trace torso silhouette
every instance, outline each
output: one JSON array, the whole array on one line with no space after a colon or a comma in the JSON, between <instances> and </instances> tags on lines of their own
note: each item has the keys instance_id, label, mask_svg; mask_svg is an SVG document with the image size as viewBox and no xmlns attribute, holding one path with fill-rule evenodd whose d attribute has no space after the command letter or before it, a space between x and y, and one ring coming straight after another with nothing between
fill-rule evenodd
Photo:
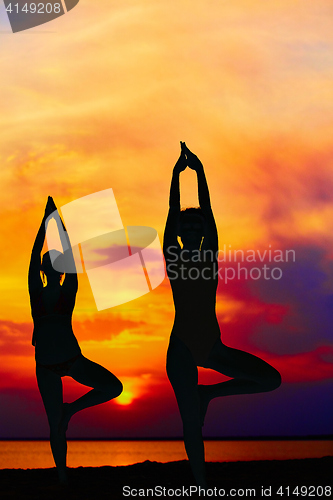
<instances>
[{"instance_id":1,"label":"torso silhouette","mask_svg":"<svg viewBox=\"0 0 333 500\"><path fill-rule=\"evenodd\" d=\"M194 359L198 365L202 365L206 360L213 345L220 336L220 331L215 311L216 299L216 292L218 283L217 266L217 261L205 260L207 261L196 261L198 257L188 262L184 262L180 253L177 261L167 259L167 272L171 285L175 307L175 317L172 334L181 339L191 352Z\"/></svg>"},{"instance_id":2,"label":"torso silhouette","mask_svg":"<svg viewBox=\"0 0 333 500\"><path fill-rule=\"evenodd\" d=\"M39 293L31 299L31 307L34 324L33 342L35 346L35 357L37 362L43 364L55 364L63 362L81 353L81 351L72 329L72 314L75 303L76 293L70 293L64 291L63 287L59 286L50 288L52 287L47 286L41 289Z\"/></svg>"}]
</instances>

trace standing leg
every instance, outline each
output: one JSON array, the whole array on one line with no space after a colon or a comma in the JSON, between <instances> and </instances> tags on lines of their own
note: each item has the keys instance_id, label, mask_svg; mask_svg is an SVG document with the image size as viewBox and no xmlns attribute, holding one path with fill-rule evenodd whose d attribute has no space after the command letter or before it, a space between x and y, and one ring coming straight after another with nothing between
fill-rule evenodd
<instances>
[{"instance_id":1,"label":"standing leg","mask_svg":"<svg viewBox=\"0 0 333 500\"><path fill-rule=\"evenodd\" d=\"M58 473L60 482L67 482L66 462L67 448L66 435L60 426L63 413L63 390L61 377L45 367L36 366L36 373L38 386L46 412L50 429L50 443L52 452Z\"/></svg>"},{"instance_id":2,"label":"standing leg","mask_svg":"<svg viewBox=\"0 0 333 500\"><path fill-rule=\"evenodd\" d=\"M228 347L218 340L214 345L204 366L206 368L212 369L232 378L232 380L216 384L208 385L200 385L199 390L201 402L201 418L203 422L208 405L211 400L216 397L241 394L247 394L271 391L279 387L281 383L281 377L278 371L262 359L249 353L236 349Z\"/></svg>"},{"instance_id":3,"label":"standing leg","mask_svg":"<svg viewBox=\"0 0 333 500\"><path fill-rule=\"evenodd\" d=\"M185 448L187 453L194 477L198 485L204 488L207 487L206 480L204 450L200 418L200 400L198 390L198 374L197 367L190 352L181 340L176 337L171 337L167 357L167 374L175 393L183 424L183 432Z\"/></svg>"},{"instance_id":4,"label":"standing leg","mask_svg":"<svg viewBox=\"0 0 333 500\"><path fill-rule=\"evenodd\" d=\"M83 356L80 356L74 363L66 375L71 376L76 381L93 389L73 402L64 404L64 410L62 424L62 428L66 430L70 419L74 414L86 408L100 404L108 401L119 396L123 389L122 384L116 376L100 365L91 361Z\"/></svg>"}]
</instances>

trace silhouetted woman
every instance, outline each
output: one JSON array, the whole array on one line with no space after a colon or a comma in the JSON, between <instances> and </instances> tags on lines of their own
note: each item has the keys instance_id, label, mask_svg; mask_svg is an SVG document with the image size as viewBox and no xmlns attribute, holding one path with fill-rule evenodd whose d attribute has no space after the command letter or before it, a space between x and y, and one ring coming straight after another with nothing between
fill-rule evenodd
<instances>
[{"instance_id":1,"label":"silhouetted woman","mask_svg":"<svg viewBox=\"0 0 333 500\"><path fill-rule=\"evenodd\" d=\"M32 315L34 323L33 343L35 347L36 371L38 385L47 415L50 428L50 443L60 482L67 482L66 463L67 446L66 437L66 431L70 418L80 410L108 401L120 395L122 391L122 384L111 372L83 356L72 329L72 316L78 287L78 283L72 251L66 230L57 211L54 217L57 224L63 248L67 249L65 254L52 249L44 255L41 263L41 252L44 244L47 220L50 214L57 210L53 200L50 196L47 202L44 216L33 247L30 263L28 281ZM71 403L63 403L62 376L69 376L78 382L93 389ZM71 268L72 272L65 274L65 278L61 284L63 274L55 270L51 263L57 258L57 269L61 268L66 269ZM44 286L45 275L48 283ZM43 282L40 276L42 270Z\"/></svg>"},{"instance_id":2,"label":"silhouetted woman","mask_svg":"<svg viewBox=\"0 0 333 500\"><path fill-rule=\"evenodd\" d=\"M218 236L210 201L210 197L203 166L199 159L186 147L185 143L181 143L181 154L174 168L171 184L169 210L164 236L164 253L175 306L175 318L167 355L167 374L175 393L183 424L184 444L196 482L200 487L206 487L206 478L204 460L204 447L201 430L209 402L215 397L271 391L279 387L281 380L279 372L261 359L248 353L228 347L220 341L220 331L215 309L218 280L217 268ZM197 172L199 207L180 211L179 174L188 166ZM225 382L209 385L198 385L198 366L213 369L233 379ZM182 247L178 243L177 236L181 237Z\"/></svg>"}]
</instances>

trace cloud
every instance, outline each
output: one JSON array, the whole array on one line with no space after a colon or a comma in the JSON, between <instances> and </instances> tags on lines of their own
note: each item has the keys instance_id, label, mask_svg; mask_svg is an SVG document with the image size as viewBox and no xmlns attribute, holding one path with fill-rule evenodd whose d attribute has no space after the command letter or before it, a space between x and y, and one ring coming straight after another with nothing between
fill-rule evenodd
<instances>
[{"instance_id":1,"label":"cloud","mask_svg":"<svg viewBox=\"0 0 333 500\"><path fill-rule=\"evenodd\" d=\"M333 373L332 348L333 296L331 284L332 280L332 263L325 249L313 245L313 244L294 244L295 262L270 262L266 255L264 262L241 262L240 265L249 273L252 266L262 269L263 265L281 268L282 275L280 280L266 279L262 276L260 280L245 279L245 273L243 269L240 279L229 280L226 284L221 281L218 289L217 308L223 341L228 345L245 350L262 357L282 372L283 381L321 380L330 379ZM238 264L230 261L221 265L236 269ZM293 244L289 241L286 248L291 248Z\"/></svg>"},{"instance_id":2,"label":"cloud","mask_svg":"<svg viewBox=\"0 0 333 500\"><path fill-rule=\"evenodd\" d=\"M140 319L138 320L127 319L120 314L114 313L111 310L101 316L96 314L92 319L76 320L73 322L75 334L80 341L89 341L93 339L96 342L108 341L117 337L124 331L136 330L139 328L145 329L146 321Z\"/></svg>"},{"instance_id":3,"label":"cloud","mask_svg":"<svg viewBox=\"0 0 333 500\"><path fill-rule=\"evenodd\" d=\"M100 341L92 340L88 340L81 342L82 347L89 348L97 347L103 349L139 349L143 343L148 342L160 342L165 340L163 336L149 335L144 335L137 333L132 333L131 331L125 330L120 333L117 337L111 340L104 340Z\"/></svg>"},{"instance_id":4,"label":"cloud","mask_svg":"<svg viewBox=\"0 0 333 500\"><path fill-rule=\"evenodd\" d=\"M15 355L20 356L27 356L31 357L32 353L31 343L33 327L31 323L19 323L9 320L0 320L0 334L1 356Z\"/></svg>"}]
</instances>

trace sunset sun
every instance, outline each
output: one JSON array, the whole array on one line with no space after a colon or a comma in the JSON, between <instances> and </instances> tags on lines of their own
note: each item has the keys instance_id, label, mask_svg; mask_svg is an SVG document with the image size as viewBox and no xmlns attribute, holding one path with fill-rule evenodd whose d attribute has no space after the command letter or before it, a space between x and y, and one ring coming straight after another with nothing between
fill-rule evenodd
<instances>
[{"instance_id":1,"label":"sunset sun","mask_svg":"<svg viewBox=\"0 0 333 500\"><path fill-rule=\"evenodd\" d=\"M115 403L116 403L123 406L130 405L132 402L134 398L134 394L129 390L124 390L121 395L117 398L116 397Z\"/></svg>"}]
</instances>

